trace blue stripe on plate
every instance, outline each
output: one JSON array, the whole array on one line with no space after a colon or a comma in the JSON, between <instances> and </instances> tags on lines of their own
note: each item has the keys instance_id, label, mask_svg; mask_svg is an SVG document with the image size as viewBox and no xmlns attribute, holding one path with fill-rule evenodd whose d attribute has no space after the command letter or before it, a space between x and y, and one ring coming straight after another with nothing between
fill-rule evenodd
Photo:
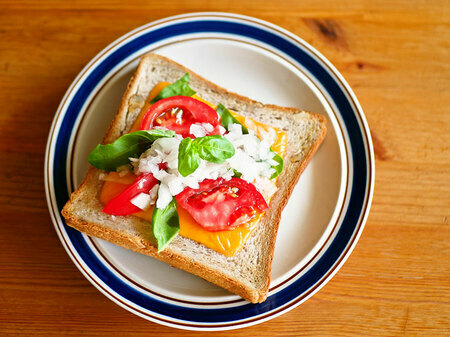
<instances>
[{"instance_id":1,"label":"blue stripe on plate","mask_svg":"<svg viewBox=\"0 0 450 337\"><path fill-rule=\"evenodd\" d=\"M72 243L83 260L96 275L116 293L139 306L158 314L194 323L222 323L241 320L273 310L299 297L328 273L332 266L338 261L356 229L366 195L367 182L367 169L366 160L368 156L359 124L351 104L342 90L325 68L299 46L285 38L269 30L240 22L232 22L219 19L215 20L203 20L177 23L147 32L122 46L97 65L82 84L69 104L56 140L54 168L54 187L58 206L60 211L69 197L66 185L66 161L69 141L73 126L83 104L98 82L114 67L126 57L146 46L168 38L191 33L219 32L252 38L268 44L287 54L305 67L310 73L314 75L331 96L339 110L349 134L353 159L353 180L350 203L341 228L330 246L317 263L304 275L294 283L271 296L263 304L249 304L237 307L220 309L194 309L159 301L140 292L129 286L116 277L93 253L80 233L65 225L66 231Z\"/></svg>"}]
</instances>

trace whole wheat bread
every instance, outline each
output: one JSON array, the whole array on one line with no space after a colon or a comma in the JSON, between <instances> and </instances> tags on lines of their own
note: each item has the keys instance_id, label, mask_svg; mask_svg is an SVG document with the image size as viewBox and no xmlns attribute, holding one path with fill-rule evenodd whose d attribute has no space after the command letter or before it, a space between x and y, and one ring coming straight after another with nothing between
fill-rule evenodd
<instances>
[{"instance_id":1,"label":"whole wheat bread","mask_svg":"<svg viewBox=\"0 0 450 337\"><path fill-rule=\"evenodd\" d=\"M154 257L171 265L199 276L240 296L253 303L261 302L266 299L269 287L275 242L282 210L301 174L326 135L326 119L320 115L296 109L263 104L221 88L182 66L164 57L154 54L148 54L142 58L138 67L128 85L119 109L104 138L104 143L109 143L128 132L141 109L150 90L160 81L173 82L189 72L191 78L190 85L200 97L216 105L220 103L242 115L284 130L288 135L287 151L284 158L285 167L277 181L278 189L271 201L269 208L263 216L256 229L240 251L234 257L227 257L196 242L178 235L162 252L157 253L156 242L152 234L151 223L133 216L113 217L102 212L102 205L97 198L103 183L99 178L101 171L91 168L82 183L72 195L62 211L67 224L89 235L97 237L140 253Z\"/></svg>"}]
</instances>

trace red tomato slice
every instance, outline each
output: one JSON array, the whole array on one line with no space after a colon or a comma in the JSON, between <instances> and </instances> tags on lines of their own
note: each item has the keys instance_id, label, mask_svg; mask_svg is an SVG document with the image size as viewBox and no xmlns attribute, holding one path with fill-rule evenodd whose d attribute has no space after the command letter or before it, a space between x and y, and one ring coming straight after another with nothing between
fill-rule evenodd
<instances>
[{"instance_id":1,"label":"red tomato slice","mask_svg":"<svg viewBox=\"0 0 450 337\"><path fill-rule=\"evenodd\" d=\"M150 107L142 120L140 128L142 130L148 130L156 126L161 126L174 131L184 137L190 136L194 138L189 132L191 125L195 123L209 123L214 126L214 130L207 135L219 134L220 117L216 111L206 104L194 98L187 96L174 96L160 100L152 105ZM171 110L177 108L177 111Z\"/></svg>"},{"instance_id":2,"label":"red tomato slice","mask_svg":"<svg viewBox=\"0 0 450 337\"><path fill-rule=\"evenodd\" d=\"M131 200L139 194L142 193L148 193L154 185L158 183L157 179L153 177L151 173L138 176L132 184L128 187L120 194L108 202L103 209L103 212L107 213L107 214L119 216L120 215L127 215L142 211L141 209L131 203Z\"/></svg>"},{"instance_id":3,"label":"red tomato slice","mask_svg":"<svg viewBox=\"0 0 450 337\"><path fill-rule=\"evenodd\" d=\"M250 220L260 213L265 211L268 207L267 203L255 186L239 178L233 178L228 181L221 178L216 180L207 179L200 183L198 189L187 188L175 197L178 204L182 207L204 228L209 231L218 231L231 229Z\"/></svg>"}]
</instances>

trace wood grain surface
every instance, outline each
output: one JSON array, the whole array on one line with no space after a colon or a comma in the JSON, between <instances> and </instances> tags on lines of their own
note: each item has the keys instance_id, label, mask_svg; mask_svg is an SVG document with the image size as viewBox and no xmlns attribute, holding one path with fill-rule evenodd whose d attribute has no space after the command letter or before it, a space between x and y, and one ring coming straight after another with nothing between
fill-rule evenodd
<instances>
[{"instance_id":1,"label":"wood grain surface","mask_svg":"<svg viewBox=\"0 0 450 337\"><path fill-rule=\"evenodd\" d=\"M124 310L106 298L83 277L65 252L56 234L48 212L44 191L43 168L45 146L51 122L62 96L74 78L86 63L108 44L130 30L154 20L177 14L198 11L223 11L244 14L270 21L300 36L324 54L341 72L354 90L365 112L373 135L376 157L376 183L372 208L366 227L356 248L341 270L323 289L301 306L273 320L253 327L214 334L218 336L440 336L450 335L450 246L449 223L450 211L450 6L448 1L320 1L316 0L268 1L225 0L216 2L205 0L175 1L41 1L1 0L0 6L0 335L11 335L206 336L210 333L185 332L151 323Z\"/></svg>"}]
</instances>

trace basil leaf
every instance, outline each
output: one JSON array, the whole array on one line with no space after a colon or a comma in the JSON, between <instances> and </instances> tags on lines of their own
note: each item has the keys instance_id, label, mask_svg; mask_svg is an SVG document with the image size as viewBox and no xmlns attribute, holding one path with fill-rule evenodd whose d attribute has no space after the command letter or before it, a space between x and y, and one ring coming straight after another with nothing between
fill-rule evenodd
<instances>
[{"instance_id":1,"label":"basil leaf","mask_svg":"<svg viewBox=\"0 0 450 337\"><path fill-rule=\"evenodd\" d=\"M174 96L193 96L196 92L189 87L189 82L190 78L188 73L187 73L174 83L167 86L159 92L157 96L150 102L154 103L162 99Z\"/></svg>"},{"instance_id":2,"label":"basil leaf","mask_svg":"<svg viewBox=\"0 0 450 337\"><path fill-rule=\"evenodd\" d=\"M186 177L194 172L199 166L202 159L215 163L222 163L227 159L233 156L235 152L234 147L230 141L219 135L200 137L193 140L189 137L183 139L180 143L178 155L178 170L182 176Z\"/></svg>"},{"instance_id":3,"label":"basil leaf","mask_svg":"<svg viewBox=\"0 0 450 337\"><path fill-rule=\"evenodd\" d=\"M275 171L270 178L271 179L273 179L279 175L282 171L284 167L284 162L283 158L272 150L271 151L275 153L274 157L272 159L278 163L277 165L272 165L271 168L275 169L276 173Z\"/></svg>"},{"instance_id":4,"label":"basil leaf","mask_svg":"<svg viewBox=\"0 0 450 337\"><path fill-rule=\"evenodd\" d=\"M232 124L238 124L242 126L242 130L243 134L248 134L248 129L235 118L231 113L224 105L220 104L217 107L216 111L217 111L221 118L221 122L222 126L226 128L229 132L229 125Z\"/></svg>"},{"instance_id":5,"label":"basil leaf","mask_svg":"<svg viewBox=\"0 0 450 337\"><path fill-rule=\"evenodd\" d=\"M200 158L197 150L194 143L190 137L186 137L180 142L178 156L178 170L181 175L185 177L192 173L199 167L201 159Z\"/></svg>"},{"instance_id":6,"label":"basil leaf","mask_svg":"<svg viewBox=\"0 0 450 337\"><path fill-rule=\"evenodd\" d=\"M137 157L150 147L156 139L164 137L173 137L175 133L173 131L167 130L154 129L152 130L138 131L123 135L111 144L102 145L100 144L89 154L88 159L89 163L96 168L108 171L113 171L118 167L129 163L129 157Z\"/></svg>"},{"instance_id":7,"label":"basil leaf","mask_svg":"<svg viewBox=\"0 0 450 337\"><path fill-rule=\"evenodd\" d=\"M152 218L152 226L153 234L157 241L158 252L162 251L178 233L180 229L179 222L179 217L177 211L177 203L174 197L171 202L163 209L161 209L154 207Z\"/></svg>"},{"instance_id":8,"label":"basil leaf","mask_svg":"<svg viewBox=\"0 0 450 337\"><path fill-rule=\"evenodd\" d=\"M215 163L223 163L227 159L231 157L235 154L235 149L231 142L227 139L219 135L211 135L213 136L208 136L196 138L193 142L200 158Z\"/></svg>"},{"instance_id":9,"label":"basil leaf","mask_svg":"<svg viewBox=\"0 0 450 337\"><path fill-rule=\"evenodd\" d=\"M238 172L237 170L233 169L234 175L233 173L233 177L237 178L241 178L242 174L243 173Z\"/></svg>"}]
</instances>

